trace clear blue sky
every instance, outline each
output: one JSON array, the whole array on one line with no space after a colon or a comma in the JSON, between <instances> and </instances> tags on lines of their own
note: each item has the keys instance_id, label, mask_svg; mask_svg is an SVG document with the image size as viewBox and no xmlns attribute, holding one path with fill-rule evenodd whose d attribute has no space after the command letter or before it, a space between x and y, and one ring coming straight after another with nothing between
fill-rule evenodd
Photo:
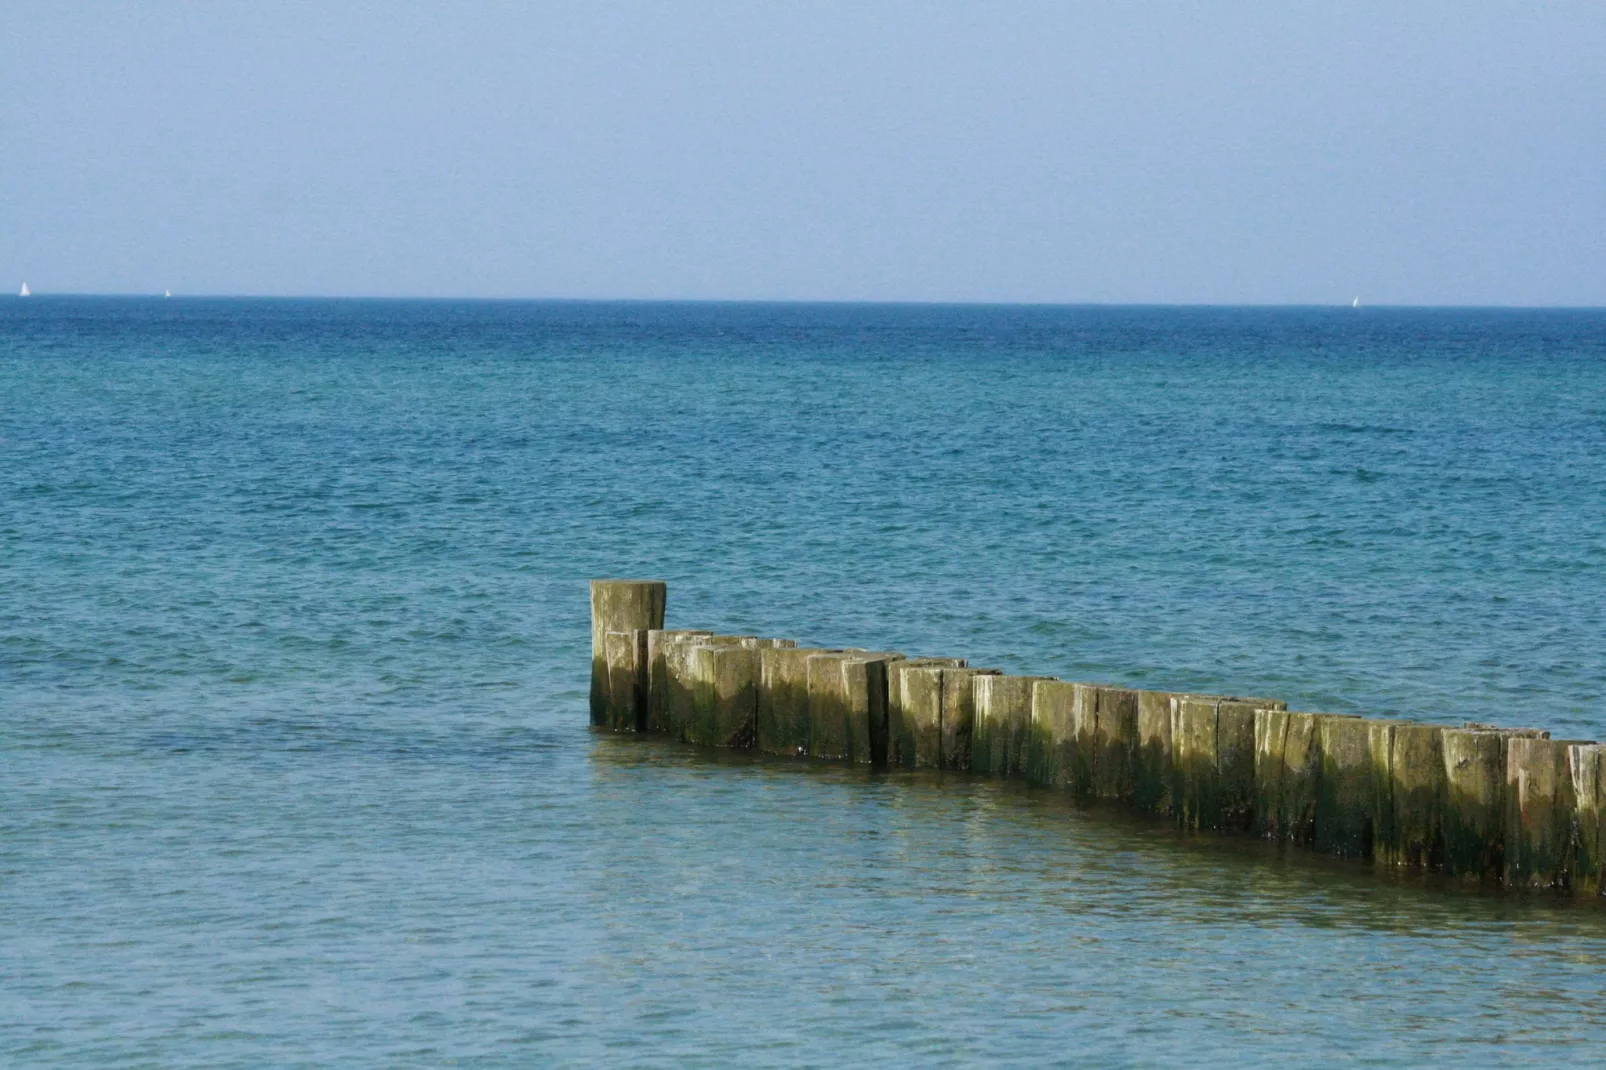
<instances>
[{"instance_id":1,"label":"clear blue sky","mask_svg":"<svg viewBox=\"0 0 1606 1070\"><path fill-rule=\"evenodd\" d=\"M0 15L0 284L39 291L573 297L1114 302L1536 304L1606 304L1606 3L823 3L132 4L5 0Z\"/></svg>"}]
</instances>

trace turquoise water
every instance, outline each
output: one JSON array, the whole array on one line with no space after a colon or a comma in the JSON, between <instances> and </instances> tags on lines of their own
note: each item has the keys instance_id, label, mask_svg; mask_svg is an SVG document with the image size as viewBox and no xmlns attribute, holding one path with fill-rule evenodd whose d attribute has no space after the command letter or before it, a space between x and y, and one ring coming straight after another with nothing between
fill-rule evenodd
<instances>
[{"instance_id":1,"label":"turquoise water","mask_svg":"<svg viewBox=\"0 0 1606 1070\"><path fill-rule=\"evenodd\" d=\"M586 727L588 577L641 574L668 579L670 622L933 654L1080 679L1280 696L1299 708L1536 725L1570 736L1606 737L1606 312L1098 309L37 299L0 302L0 1061L8 1066L397 1066L1174 1063L1597 1064L1606 1032L1606 910L1450 890L1237 841L1189 837L1006 784L708 756L656 741L592 736Z\"/></svg>"}]
</instances>

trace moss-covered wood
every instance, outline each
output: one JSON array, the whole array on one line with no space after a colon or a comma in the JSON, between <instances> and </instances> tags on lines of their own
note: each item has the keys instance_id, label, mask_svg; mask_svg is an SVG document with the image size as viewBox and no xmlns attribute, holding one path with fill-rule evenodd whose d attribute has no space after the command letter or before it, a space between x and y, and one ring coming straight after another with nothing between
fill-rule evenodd
<instances>
[{"instance_id":1,"label":"moss-covered wood","mask_svg":"<svg viewBox=\"0 0 1606 1070\"><path fill-rule=\"evenodd\" d=\"M1137 696L1137 744L1134 758L1133 781L1133 806L1142 813L1171 814L1173 807L1172 796L1174 780L1172 738L1173 702L1178 696L1168 692L1138 691Z\"/></svg>"},{"instance_id":2,"label":"moss-covered wood","mask_svg":"<svg viewBox=\"0 0 1606 1070\"><path fill-rule=\"evenodd\" d=\"M1175 811L1179 826L1186 829L1214 829L1219 827L1221 814L1216 744L1217 699L1182 695L1173 706L1174 789Z\"/></svg>"},{"instance_id":3,"label":"moss-covered wood","mask_svg":"<svg viewBox=\"0 0 1606 1070\"><path fill-rule=\"evenodd\" d=\"M740 646L740 637L699 634L690 634L667 639L663 643L666 683L665 717L668 734L681 742L696 742L698 738L694 726L697 718L700 696L705 699L713 693L699 688L699 670L698 651L704 648Z\"/></svg>"},{"instance_id":4,"label":"moss-covered wood","mask_svg":"<svg viewBox=\"0 0 1606 1070\"><path fill-rule=\"evenodd\" d=\"M1452 875L1497 884L1504 880L1505 776L1506 733L1477 729L1446 729L1441 737L1446 776L1446 791L1444 816L1445 870Z\"/></svg>"},{"instance_id":5,"label":"moss-covered wood","mask_svg":"<svg viewBox=\"0 0 1606 1070\"><path fill-rule=\"evenodd\" d=\"M1599 896L1606 881L1606 745L1588 741L1551 740L1545 732L1469 723L1461 728L1289 711L1278 701L1132 690L968 668L962 659L916 659L859 649L799 650L793 641L634 625L662 623L663 585L654 581L598 581L592 586L593 638L592 722L615 731L660 731L689 742L867 764L889 763L1026 777L1030 783L1126 803L1145 813L1170 813L1183 828L1253 831L1263 837L1386 865L1428 869L1494 884Z\"/></svg>"},{"instance_id":6,"label":"moss-covered wood","mask_svg":"<svg viewBox=\"0 0 1606 1070\"><path fill-rule=\"evenodd\" d=\"M647 631L639 629L624 631L609 631L605 638L608 692L604 706L604 728L618 732L645 731L647 708Z\"/></svg>"},{"instance_id":7,"label":"moss-covered wood","mask_svg":"<svg viewBox=\"0 0 1606 1070\"><path fill-rule=\"evenodd\" d=\"M1071 757L1070 789L1078 798L1091 799L1096 794L1095 765L1097 749L1097 733L1098 685L1078 682L1073 684L1073 698L1071 712L1074 736L1074 746Z\"/></svg>"},{"instance_id":8,"label":"moss-covered wood","mask_svg":"<svg viewBox=\"0 0 1606 1070\"><path fill-rule=\"evenodd\" d=\"M1032 698L1034 683L1047 677L981 674L973 678L975 717L973 729L971 767L975 772L1004 777L1025 776L1032 722Z\"/></svg>"},{"instance_id":9,"label":"moss-covered wood","mask_svg":"<svg viewBox=\"0 0 1606 1070\"><path fill-rule=\"evenodd\" d=\"M842 664L851 654L834 652L810 655L806 661L809 737L808 753L810 757L829 760L851 760L852 750L847 688Z\"/></svg>"},{"instance_id":10,"label":"moss-covered wood","mask_svg":"<svg viewBox=\"0 0 1606 1070\"><path fill-rule=\"evenodd\" d=\"M1507 740L1506 775L1505 880L1506 886L1570 891L1576 852L1578 807L1569 762L1569 747L1587 741L1568 741L1514 736Z\"/></svg>"},{"instance_id":11,"label":"moss-covered wood","mask_svg":"<svg viewBox=\"0 0 1606 1070\"><path fill-rule=\"evenodd\" d=\"M656 733L669 733L670 729L668 712L670 691L670 681L665 653L668 644L694 638L710 637L712 632L696 630L674 630L652 629L647 632L648 686L646 716L646 731Z\"/></svg>"},{"instance_id":12,"label":"moss-covered wood","mask_svg":"<svg viewBox=\"0 0 1606 1070\"><path fill-rule=\"evenodd\" d=\"M939 767L957 770L971 769L972 744L975 714L975 705L973 680L977 675L997 675L997 670L973 668L947 667L940 669L942 693Z\"/></svg>"},{"instance_id":13,"label":"moss-covered wood","mask_svg":"<svg viewBox=\"0 0 1606 1070\"><path fill-rule=\"evenodd\" d=\"M758 668L758 654L755 649L737 644L723 645L700 643L692 646L693 708L690 742L706 746L745 749L752 747L756 730Z\"/></svg>"},{"instance_id":14,"label":"moss-covered wood","mask_svg":"<svg viewBox=\"0 0 1606 1070\"><path fill-rule=\"evenodd\" d=\"M903 667L899 675L900 685L900 705L905 738L901 746L904 765L913 768L939 768L942 764L942 703L944 667L932 665Z\"/></svg>"},{"instance_id":15,"label":"moss-covered wood","mask_svg":"<svg viewBox=\"0 0 1606 1070\"><path fill-rule=\"evenodd\" d=\"M590 688L590 720L592 725L603 726L609 722L608 697L610 693L606 653L606 636L609 631L663 629L667 587L663 581L609 580L593 580L590 584L590 597L592 640L592 670Z\"/></svg>"},{"instance_id":16,"label":"moss-covered wood","mask_svg":"<svg viewBox=\"0 0 1606 1070\"><path fill-rule=\"evenodd\" d=\"M756 725L756 746L761 752L776 755L805 756L810 753L811 738L808 698L807 661L812 655L832 652L816 648L801 648L793 646L761 648L758 653L760 661L760 684Z\"/></svg>"},{"instance_id":17,"label":"moss-covered wood","mask_svg":"<svg viewBox=\"0 0 1606 1070\"><path fill-rule=\"evenodd\" d=\"M1137 739L1138 692L1129 689L1101 686L1096 689L1096 713L1092 741L1092 795L1099 799L1131 802L1134 792Z\"/></svg>"},{"instance_id":18,"label":"moss-covered wood","mask_svg":"<svg viewBox=\"0 0 1606 1070\"><path fill-rule=\"evenodd\" d=\"M849 747L846 759L852 763L885 766L888 760L888 672L890 665L903 659L896 653L870 653L851 656L843 660L841 668L846 702L847 728Z\"/></svg>"},{"instance_id":19,"label":"moss-covered wood","mask_svg":"<svg viewBox=\"0 0 1606 1070\"><path fill-rule=\"evenodd\" d=\"M1600 743L1573 743L1568 748L1568 766L1574 794L1576 836L1572 874L1572 891L1579 897L1599 897L1606 888L1606 824L1606 750Z\"/></svg>"},{"instance_id":20,"label":"moss-covered wood","mask_svg":"<svg viewBox=\"0 0 1606 1070\"><path fill-rule=\"evenodd\" d=\"M1069 790L1073 783L1076 746L1074 712L1076 685L1070 682L1054 680L1040 680L1033 683L1031 721L1025 765L1027 781L1035 786Z\"/></svg>"},{"instance_id":21,"label":"moss-covered wood","mask_svg":"<svg viewBox=\"0 0 1606 1070\"><path fill-rule=\"evenodd\" d=\"M1324 718L1319 721L1320 773L1318 778L1315 813L1315 848L1323 853L1359 858L1371 858L1373 849L1377 789L1372 752L1372 735L1370 725L1360 718Z\"/></svg>"},{"instance_id":22,"label":"moss-covered wood","mask_svg":"<svg viewBox=\"0 0 1606 1070\"><path fill-rule=\"evenodd\" d=\"M1171 702L1171 726L1173 762L1172 812L1181 828L1204 830L1249 830L1254 823L1256 796L1257 710L1285 708L1281 700L1179 694Z\"/></svg>"},{"instance_id":23,"label":"moss-covered wood","mask_svg":"<svg viewBox=\"0 0 1606 1070\"><path fill-rule=\"evenodd\" d=\"M1257 807L1264 805L1266 810L1261 833L1269 838L1312 847L1316 837L1316 813L1322 767L1322 722L1333 719L1356 720L1348 715L1332 715L1281 710L1267 710L1257 714L1257 741L1265 724L1265 765L1257 758Z\"/></svg>"},{"instance_id":24,"label":"moss-covered wood","mask_svg":"<svg viewBox=\"0 0 1606 1070\"><path fill-rule=\"evenodd\" d=\"M1377 858L1383 863L1423 869L1440 870L1444 867L1445 840L1444 815L1447 796L1443 743L1444 726L1402 723L1394 726L1389 772L1392 795L1393 831Z\"/></svg>"},{"instance_id":25,"label":"moss-covered wood","mask_svg":"<svg viewBox=\"0 0 1606 1070\"><path fill-rule=\"evenodd\" d=\"M1283 838L1280 809L1283 774L1290 714L1287 710L1262 709L1257 711L1255 721L1255 788L1253 833L1260 837L1274 840Z\"/></svg>"},{"instance_id":26,"label":"moss-covered wood","mask_svg":"<svg viewBox=\"0 0 1606 1070\"><path fill-rule=\"evenodd\" d=\"M888 666L888 764L912 769L918 764L913 726L904 716L902 698L903 693L902 674L908 668L951 667L964 667L967 663L964 658L918 657L891 662Z\"/></svg>"},{"instance_id":27,"label":"moss-covered wood","mask_svg":"<svg viewBox=\"0 0 1606 1070\"><path fill-rule=\"evenodd\" d=\"M694 699L693 652L698 643L712 639L710 634L696 635L665 635L661 642L660 653L664 666L663 677L662 718L665 732L673 739L683 742L690 742Z\"/></svg>"},{"instance_id":28,"label":"moss-covered wood","mask_svg":"<svg viewBox=\"0 0 1606 1070\"><path fill-rule=\"evenodd\" d=\"M1257 709L1267 707L1271 700L1224 698L1217 703L1217 755L1219 828L1247 832L1253 825L1255 793L1255 715Z\"/></svg>"}]
</instances>

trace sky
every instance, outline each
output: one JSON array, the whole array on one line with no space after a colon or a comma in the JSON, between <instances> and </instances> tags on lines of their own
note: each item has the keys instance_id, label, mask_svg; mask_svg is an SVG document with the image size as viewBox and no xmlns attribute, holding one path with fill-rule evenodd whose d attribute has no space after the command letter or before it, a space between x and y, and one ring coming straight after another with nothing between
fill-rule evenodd
<instances>
[{"instance_id":1,"label":"sky","mask_svg":"<svg viewBox=\"0 0 1606 1070\"><path fill-rule=\"evenodd\" d=\"M3 0L0 12L0 291L212 294L1100 303L1606 305L1606 2L1345 3L801 2L230 4Z\"/></svg>"}]
</instances>

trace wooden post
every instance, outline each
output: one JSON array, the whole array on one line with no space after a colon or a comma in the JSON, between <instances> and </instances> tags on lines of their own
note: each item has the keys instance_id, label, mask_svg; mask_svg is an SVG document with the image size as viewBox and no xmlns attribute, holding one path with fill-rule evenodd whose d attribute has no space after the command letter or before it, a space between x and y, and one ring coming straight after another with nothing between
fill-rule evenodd
<instances>
[{"instance_id":1,"label":"wooden post","mask_svg":"<svg viewBox=\"0 0 1606 1070\"><path fill-rule=\"evenodd\" d=\"M1051 679L1046 677L1003 675L979 675L973 678L975 717L972 745L972 767L974 771L1002 777L1024 776L1031 725L1033 688L1037 681Z\"/></svg>"},{"instance_id":2,"label":"wooden post","mask_svg":"<svg viewBox=\"0 0 1606 1070\"><path fill-rule=\"evenodd\" d=\"M610 711L610 683L607 663L606 638L608 631L663 629L666 600L666 585L664 581L594 580L590 582L592 638L592 671L590 691L590 721L593 726L603 726L615 719Z\"/></svg>"}]
</instances>

